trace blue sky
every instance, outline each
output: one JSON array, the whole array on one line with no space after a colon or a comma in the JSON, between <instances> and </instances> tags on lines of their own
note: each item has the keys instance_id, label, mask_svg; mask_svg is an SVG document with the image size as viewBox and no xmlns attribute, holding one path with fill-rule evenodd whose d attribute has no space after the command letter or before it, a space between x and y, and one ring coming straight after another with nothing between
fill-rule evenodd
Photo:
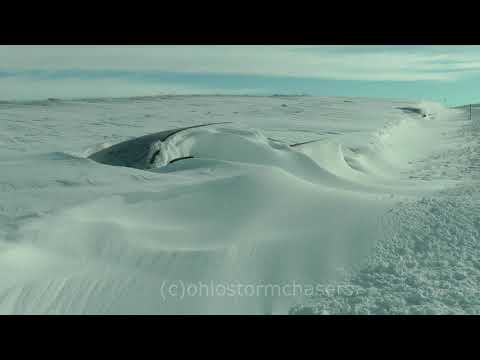
<instances>
[{"instance_id":1,"label":"blue sky","mask_svg":"<svg viewBox=\"0 0 480 360\"><path fill-rule=\"evenodd\" d=\"M477 89L480 82L480 46L363 46L359 45L345 46L260 46L205 46L201 45L187 46L83 46L0 46L0 100L24 100L45 99L50 97L65 98L133 96L164 94L243 94L260 95L283 94L304 94L326 96L353 96L395 98L439 101L451 106L480 101L480 93Z\"/></svg>"}]
</instances>

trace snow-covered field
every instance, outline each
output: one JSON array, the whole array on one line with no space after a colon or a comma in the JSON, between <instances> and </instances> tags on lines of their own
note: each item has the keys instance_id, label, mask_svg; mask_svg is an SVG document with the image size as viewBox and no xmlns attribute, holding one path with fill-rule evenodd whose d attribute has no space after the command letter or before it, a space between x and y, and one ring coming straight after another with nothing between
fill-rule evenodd
<instances>
[{"instance_id":1,"label":"snow-covered field","mask_svg":"<svg viewBox=\"0 0 480 360\"><path fill-rule=\"evenodd\" d=\"M376 313L480 313L480 206L479 201L480 155L479 138L480 111L474 106L472 122L466 108L448 109L434 103L358 98L211 96L163 96L125 99L55 100L28 103L0 102L0 314L189 314ZM160 142L149 139L147 143L131 142L122 145L127 157L134 158L137 169L127 163L103 164L95 154L115 144L157 132L212 122L230 122L181 131Z\"/></svg>"}]
</instances>

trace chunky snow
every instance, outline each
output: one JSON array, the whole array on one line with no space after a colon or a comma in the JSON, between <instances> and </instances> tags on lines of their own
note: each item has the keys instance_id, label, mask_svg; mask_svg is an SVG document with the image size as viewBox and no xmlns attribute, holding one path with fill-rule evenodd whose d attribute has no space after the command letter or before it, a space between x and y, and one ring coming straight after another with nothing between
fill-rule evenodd
<instances>
[{"instance_id":1,"label":"chunky snow","mask_svg":"<svg viewBox=\"0 0 480 360\"><path fill-rule=\"evenodd\" d=\"M478 124L480 114L473 107L473 120L469 120L468 108L448 109L432 103L352 98L204 96L169 96L125 99L55 100L28 103L8 102L0 105L0 314L141 314L214 313L254 314L309 313L478 313L480 270L479 165ZM221 123L179 131L166 138L157 133L207 123Z\"/></svg>"}]
</instances>

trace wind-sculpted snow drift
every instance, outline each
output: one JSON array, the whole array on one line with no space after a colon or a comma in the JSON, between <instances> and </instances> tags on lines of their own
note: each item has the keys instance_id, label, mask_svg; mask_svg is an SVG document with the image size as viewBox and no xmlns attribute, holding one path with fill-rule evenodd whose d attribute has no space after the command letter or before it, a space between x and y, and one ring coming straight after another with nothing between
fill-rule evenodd
<instances>
[{"instance_id":1,"label":"wind-sculpted snow drift","mask_svg":"<svg viewBox=\"0 0 480 360\"><path fill-rule=\"evenodd\" d=\"M191 126L184 128L169 130L144 136L108 147L92 154L89 158L101 163L117 166L123 166L141 169L147 169L153 167L158 155L163 155L167 150L160 147L171 137L179 132L199 127L211 125L223 124L225 123L212 123L200 125Z\"/></svg>"},{"instance_id":2,"label":"wind-sculpted snow drift","mask_svg":"<svg viewBox=\"0 0 480 360\"><path fill-rule=\"evenodd\" d=\"M443 256L435 248L449 253L448 240L455 234L457 251L463 242L476 249L477 229L475 223L459 233L460 224L474 222L474 202L454 200L465 195L465 178L469 178L467 188L475 193L476 170L471 161L477 153L474 132L461 109L447 109L435 104L380 100L290 97L191 97L57 102L45 111L46 120L34 121L38 105L6 104L0 115L8 121L0 145L6 150L1 157L0 272L0 313L247 313L262 314L296 312L340 313L421 312L418 301L409 301L421 292L420 285L403 290L364 279L385 279L395 266L405 266L403 275L395 275L394 281L407 282L418 274L435 274L433 269L421 269ZM431 234L437 221L449 221L442 207L447 198L449 206L462 206L466 214L451 218L458 225L439 227L440 233ZM441 307L442 295L434 295L437 311L475 312L474 305L450 307ZM431 219L427 204L434 204L439 212ZM325 295L326 286L335 286L336 292ZM159 119L144 114L157 111ZM91 120L77 120L75 113ZM338 289L354 289L348 295ZM456 166L456 171L448 172L448 166ZM13 112L17 122L8 120Z\"/></svg>"}]
</instances>

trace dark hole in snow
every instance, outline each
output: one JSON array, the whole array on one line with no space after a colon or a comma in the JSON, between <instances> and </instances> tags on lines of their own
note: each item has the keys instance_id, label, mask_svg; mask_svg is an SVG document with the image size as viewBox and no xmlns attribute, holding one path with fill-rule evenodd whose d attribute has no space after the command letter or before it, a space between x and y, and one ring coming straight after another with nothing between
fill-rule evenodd
<instances>
[{"instance_id":1,"label":"dark hole in snow","mask_svg":"<svg viewBox=\"0 0 480 360\"><path fill-rule=\"evenodd\" d=\"M186 157L182 157L174 159L169 162L169 164L172 164L173 163L181 160L194 158L194 156L184 156Z\"/></svg>"},{"instance_id":2,"label":"dark hole in snow","mask_svg":"<svg viewBox=\"0 0 480 360\"><path fill-rule=\"evenodd\" d=\"M149 163L152 164L154 163L156 157L160 152L160 150L157 150L152 156Z\"/></svg>"},{"instance_id":3,"label":"dark hole in snow","mask_svg":"<svg viewBox=\"0 0 480 360\"><path fill-rule=\"evenodd\" d=\"M406 113L414 113L419 115L423 115L424 118L425 116L425 114L423 114L422 109L413 107L398 107L397 109L401 110Z\"/></svg>"}]
</instances>

